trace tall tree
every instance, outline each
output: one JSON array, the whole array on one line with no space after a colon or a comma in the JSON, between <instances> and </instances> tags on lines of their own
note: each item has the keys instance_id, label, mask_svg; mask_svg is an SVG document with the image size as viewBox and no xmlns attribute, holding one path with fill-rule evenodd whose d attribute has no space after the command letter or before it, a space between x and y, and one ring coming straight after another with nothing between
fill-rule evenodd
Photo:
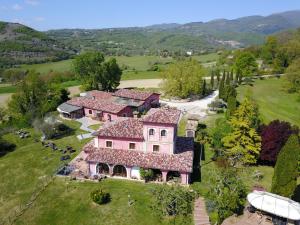
<instances>
[{"instance_id":1,"label":"tall tree","mask_svg":"<svg viewBox=\"0 0 300 225\"><path fill-rule=\"evenodd\" d=\"M219 87L219 98L223 99L224 94L225 82L225 74L224 72L220 82Z\"/></svg>"},{"instance_id":2,"label":"tall tree","mask_svg":"<svg viewBox=\"0 0 300 225\"><path fill-rule=\"evenodd\" d=\"M214 89L214 81L215 77L214 79L215 73L215 72L213 69L211 72L211 76L210 81L211 89Z\"/></svg>"},{"instance_id":3,"label":"tall tree","mask_svg":"<svg viewBox=\"0 0 300 225\"><path fill-rule=\"evenodd\" d=\"M179 97L184 98L188 97L189 95L198 94L202 93L203 82L204 82L203 78L206 74L205 70L196 60L192 59L186 59L188 60L178 61L174 64L170 65L167 70L163 74L163 82L162 86L166 94L171 96L175 96Z\"/></svg>"},{"instance_id":4,"label":"tall tree","mask_svg":"<svg viewBox=\"0 0 300 225\"><path fill-rule=\"evenodd\" d=\"M75 58L73 62L73 66L75 71L79 78L83 81L83 85L86 90L91 90L95 89L97 90L101 89L106 91L110 91L118 86L120 81L122 72L117 63L115 59L111 59L106 62L102 53L98 52L87 52L80 55Z\"/></svg>"},{"instance_id":5,"label":"tall tree","mask_svg":"<svg viewBox=\"0 0 300 225\"><path fill-rule=\"evenodd\" d=\"M246 99L238 108L230 119L230 124L232 128L232 132L223 138L222 139L223 144L225 148L225 155L229 158L233 165L244 164L252 164L256 163L258 157L261 149L261 138L256 131L255 126L254 120L254 116L256 113L255 106L251 102Z\"/></svg>"},{"instance_id":6,"label":"tall tree","mask_svg":"<svg viewBox=\"0 0 300 225\"><path fill-rule=\"evenodd\" d=\"M294 60L288 68L287 67L286 74L286 78L289 82L290 86L290 91L295 92L297 92L297 90L300 94L300 58L295 60Z\"/></svg>"},{"instance_id":7,"label":"tall tree","mask_svg":"<svg viewBox=\"0 0 300 225\"><path fill-rule=\"evenodd\" d=\"M217 82L217 88L219 86L220 82L220 73L219 69L216 70Z\"/></svg>"},{"instance_id":8,"label":"tall tree","mask_svg":"<svg viewBox=\"0 0 300 225\"><path fill-rule=\"evenodd\" d=\"M286 197L291 197L294 193L297 184L298 170L298 157L300 153L299 137L293 133L289 138L281 151L278 156L274 171L274 175L273 175L271 192Z\"/></svg>"},{"instance_id":9,"label":"tall tree","mask_svg":"<svg viewBox=\"0 0 300 225\"><path fill-rule=\"evenodd\" d=\"M258 65L257 65L255 57L249 52L245 51L241 51L243 52L238 52L236 57L235 59L234 68L236 72L239 72L242 77L254 76L258 69Z\"/></svg>"},{"instance_id":10,"label":"tall tree","mask_svg":"<svg viewBox=\"0 0 300 225\"><path fill-rule=\"evenodd\" d=\"M276 163L277 157L280 151L288 139L292 134L298 134L299 130L297 127L292 127L290 123L284 121L274 120L267 125L264 125L260 127L260 133L262 140L262 149L260 155L260 161L264 163L273 165Z\"/></svg>"}]
</instances>

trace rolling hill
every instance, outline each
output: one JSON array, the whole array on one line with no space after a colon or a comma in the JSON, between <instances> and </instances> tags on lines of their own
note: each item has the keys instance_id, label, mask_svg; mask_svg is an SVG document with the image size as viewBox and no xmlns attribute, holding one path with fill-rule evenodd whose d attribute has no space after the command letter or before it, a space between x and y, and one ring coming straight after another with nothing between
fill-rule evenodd
<instances>
[{"instance_id":1,"label":"rolling hill","mask_svg":"<svg viewBox=\"0 0 300 225\"><path fill-rule=\"evenodd\" d=\"M164 50L173 51L188 51L192 50L196 53L211 51L222 48L237 48L257 44L261 44L266 36L272 34L289 29L300 27L300 10L286 12L273 14L268 16L249 16L231 20L225 19L219 19L206 22L195 22L184 24L170 23L172 24L159 24L143 27L114 28L100 29L69 29L51 30L45 33L51 37L61 41L67 45L78 50L97 49L109 54L131 55L134 54L154 54Z\"/></svg>"},{"instance_id":2,"label":"rolling hill","mask_svg":"<svg viewBox=\"0 0 300 225\"><path fill-rule=\"evenodd\" d=\"M35 30L26 26L16 23L0 22L0 67L3 67L23 63L37 63L49 61L56 61L68 58L72 54L75 52L63 44L58 41L51 38L46 34Z\"/></svg>"}]
</instances>

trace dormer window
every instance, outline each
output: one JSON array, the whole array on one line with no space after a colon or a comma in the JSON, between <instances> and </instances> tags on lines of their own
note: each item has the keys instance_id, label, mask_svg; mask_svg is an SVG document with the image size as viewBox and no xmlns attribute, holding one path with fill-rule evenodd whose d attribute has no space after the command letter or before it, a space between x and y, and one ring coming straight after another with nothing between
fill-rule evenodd
<instances>
[{"instance_id":1,"label":"dormer window","mask_svg":"<svg viewBox=\"0 0 300 225\"><path fill-rule=\"evenodd\" d=\"M167 131L165 130L161 130L161 137L166 137L167 135Z\"/></svg>"},{"instance_id":2,"label":"dormer window","mask_svg":"<svg viewBox=\"0 0 300 225\"><path fill-rule=\"evenodd\" d=\"M149 135L152 136L154 135L155 131L155 130L151 128L150 130L149 128Z\"/></svg>"}]
</instances>

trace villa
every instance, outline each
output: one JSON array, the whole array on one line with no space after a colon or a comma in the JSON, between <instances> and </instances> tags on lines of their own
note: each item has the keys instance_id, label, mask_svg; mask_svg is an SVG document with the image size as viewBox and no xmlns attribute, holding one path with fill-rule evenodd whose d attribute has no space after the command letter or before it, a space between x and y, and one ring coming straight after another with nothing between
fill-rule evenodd
<instances>
[{"instance_id":1,"label":"villa","mask_svg":"<svg viewBox=\"0 0 300 225\"><path fill-rule=\"evenodd\" d=\"M63 117L68 118L75 119L80 118L84 116L90 117L96 120L105 121L112 121L119 117L133 117L133 112L141 112L149 110L151 107L155 107L159 105L159 94L150 92L144 92L136 90L120 89L113 93L94 90L85 93L81 93L80 97L76 97L58 106L57 110Z\"/></svg>"},{"instance_id":2,"label":"villa","mask_svg":"<svg viewBox=\"0 0 300 225\"><path fill-rule=\"evenodd\" d=\"M140 168L154 170L156 180L166 182L174 178L182 184L188 184L191 179L191 175L193 168L194 145L193 138L177 136L177 127L182 113L178 109L162 108L151 108L147 114L141 118L117 118L112 122L107 122L97 131L93 133L94 140L83 147L83 151L86 155L85 160L88 165L88 172L91 177L99 175L114 176L132 179L141 179L140 172ZM115 94L121 97L130 98L131 96L125 95L126 91Z\"/></svg>"}]
</instances>

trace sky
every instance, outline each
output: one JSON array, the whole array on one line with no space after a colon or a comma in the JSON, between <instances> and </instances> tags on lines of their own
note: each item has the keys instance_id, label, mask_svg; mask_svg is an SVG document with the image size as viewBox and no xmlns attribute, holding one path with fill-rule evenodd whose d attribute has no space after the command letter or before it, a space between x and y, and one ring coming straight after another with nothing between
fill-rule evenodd
<instances>
[{"instance_id":1,"label":"sky","mask_svg":"<svg viewBox=\"0 0 300 225\"><path fill-rule=\"evenodd\" d=\"M0 0L0 21L16 22L21 23L42 31L51 29L70 28L104 28L121 27L144 26L165 23L185 23L192 22L207 21L220 18L233 19L245 16L256 15L268 15L274 13L292 10L300 10L300 0Z\"/></svg>"}]
</instances>

